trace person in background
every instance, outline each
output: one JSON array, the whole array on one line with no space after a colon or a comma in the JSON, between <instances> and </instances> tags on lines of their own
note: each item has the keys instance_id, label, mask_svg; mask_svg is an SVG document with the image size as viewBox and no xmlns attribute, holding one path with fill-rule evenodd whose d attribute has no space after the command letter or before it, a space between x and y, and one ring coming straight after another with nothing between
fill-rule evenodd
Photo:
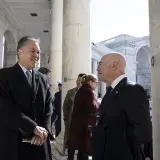
<instances>
[{"instance_id":1,"label":"person in background","mask_svg":"<svg viewBox=\"0 0 160 160\"><path fill-rule=\"evenodd\" d=\"M57 115L57 118L55 122L55 137L57 137L61 131L61 107L62 93L62 83L59 82L58 85L58 89L59 91L55 93L54 98L53 104L54 106L54 110Z\"/></svg>"},{"instance_id":2,"label":"person in background","mask_svg":"<svg viewBox=\"0 0 160 160\"><path fill-rule=\"evenodd\" d=\"M47 83L50 88L51 86L51 72L48 68L44 67L42 67L37 70L44 75L45 75L45 76L47 79Z\"/></svg>"},{"instance_id":3,"label":"person in background","mask_svg":"<svg viewBox=\"0 0 160 160\"><path fill-rule=\"evenodd\" d=\"M44 75L47 79L47 83L48 87L50 87L52 91L51 78L51 72L48 68L44 67L42 67L37 70ZM52 125L54 123L55 123L58 117L58 114L57 114L53 103L52 102L53 106L53 113L51 119L51 128L52 134L53 136L51 140L54 140L55 137L53 132Z\"/></svg>"},{"instance_id":4,"label":"person in background","mask_svg":"<svg viewBox=\"0 0 160 160\"><path fill-rule=\"evenodd\" d=\"M68 160L74 160L74 158L75 150L70 150L72 149L68 148L68 138L69 132L70 120L72 113L73 107L73 103L75 94L77 91L81 86L81 80L82 76L87 75L83 73L80 73L77 78L76 83L76 87L73 88L69 90L68 91L64 100L63 107L63 116L65 127L64 143L64 151L67 147L68 149Z\"/></svg>"},{"instance_id":5,"label":"person in background","mask_svg":"<svg viewBox=\"0 0 160 160\"><path fill-rule=\"evenodd\" d=\"M94 75L84 75L81 81L82 85L78 90L75 95L72 114L71 119L69 131L68 143L68 147L72 150L78 150L77 160L88 160L88 156L92 155L91 144L91 133L89 127L89 126L97 124L96 123L96 114L98 110L97 97L95 93L95 90L98 86L98 80L96 76Z\"/></svg>"}]
</instances>

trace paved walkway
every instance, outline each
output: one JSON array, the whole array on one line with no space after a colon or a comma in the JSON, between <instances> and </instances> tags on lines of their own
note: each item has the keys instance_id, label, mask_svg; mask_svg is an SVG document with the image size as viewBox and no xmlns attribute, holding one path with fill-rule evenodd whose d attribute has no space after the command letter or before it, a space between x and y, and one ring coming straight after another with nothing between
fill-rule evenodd
<instances>
[{"instance_id":1,"label":"paved walkway","mask_svg":"<svg viewBox=\"0 0 160 160\"><path fill-rule=\"evenodd\" d=\"M52 150L53 160L67 160L67 156L62 156L59 152L54 145L53 143L52 146ZM76 160L76 156L75 155L75 160ZM89 160L92 160L90 157Z\"/></svg>"},{"instance_id":2,"label":"paved walkway","mask_svg":"<svg viewBox=\"0 0 160 160\"><path fill-rule=\"evenodd\" d=\"M67 156L62 156L57 150L54 146L53 144L52 146L53 156L53 160L67 160ZM146 158L146 160L151 160L148 158ZM92 160L90 156L89 159L90 160ZM76 160L76 156L75 155L75 160Z\"/></svg>"},{"instance_id":3,"label":"paved walkway","mask_svg":"<svg viewBox=\"0 0 160 160\"><path fill-rule=\"evenodd\" d=\"M55 143L50 144L52 145L52 152L53 160L67 160L67 156L62 156L61 154L57 149L54 144Z\"/></svg>"}]
</instances>

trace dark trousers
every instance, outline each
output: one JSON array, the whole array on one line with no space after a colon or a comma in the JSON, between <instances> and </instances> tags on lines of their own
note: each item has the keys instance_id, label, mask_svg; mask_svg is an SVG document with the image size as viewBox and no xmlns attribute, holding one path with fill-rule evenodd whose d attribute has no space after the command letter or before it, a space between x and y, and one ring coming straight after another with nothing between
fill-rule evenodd
<instances>
[{"instance_id":1,"label":"dark trousers","mask_svg":"<svg viewBox=\"0 0 160 160\"><path fill-rule=\"evenodd\" d=\"M61 131L61 114L59 113L55 114L57 113L53 113L51 119L51 130L52 128L53 123L55 126L55 131L54 134L55 132L55 137L57 137ZM53 129L52 132L53 134Z\"/></svg>"},{"instance_id":2,"label":"dark trousers","mask_svg":"<svg viewBox=\"0 0 160 160\"><path fill-rule=\"evenodd\" d=\"M58 117L58 118L55 123L55 136L57 137L61 131L61 117Z\"/></svg>"},{"instance_id":3,"label":"dark trousers","mask_svg":"<svg viewBox=\"0 0 160 160\"><path fill-rule=\"evenodd\" d=\"M149 157L151 159L149 160L153 160L153 148L152 144L153 146L152 141L151 141L149 142L148 143L144 145L144 149L145 157Z\"/></svg>"},{"instance_id":4,"label":"dark trousers","mask_svg":"<svg viewBox=\"0 0 160 160\"><path fill-rule=\"evenodd\" d=\"M88 155L87 154L80 151L78 151L77 158L77 160L88 160ZM68 149L68 160L74 160L74 158L75 150Z\"/></svg>"},{"instance_id":5,"label":"dark trousers","mask_svg":"<svg viewBox=\"0 0 160 160\"><path fill-rule=\"evenodd\" d=\"M74 160L74 158L75 150L72 150L68 148L68 160Z\"/></svg>"},{"instance_id":6,"label":"dark trousers","mask_svg":"<svg viewBox=\"0 0 160 160\"><path fill-rule=\"evenodd\" d=\"M78 151L77 158L77 160L88 160L88 155L87 154L80 151Z\"/></svg>"}]
</instances>

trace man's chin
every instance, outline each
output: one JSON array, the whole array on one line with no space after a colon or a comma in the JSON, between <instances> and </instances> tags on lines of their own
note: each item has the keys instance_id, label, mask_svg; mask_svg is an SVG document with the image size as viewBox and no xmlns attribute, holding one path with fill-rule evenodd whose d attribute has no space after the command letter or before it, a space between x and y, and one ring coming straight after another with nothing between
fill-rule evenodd
<instances>
[{"instance_id":1,"label":"man's chin","mask_svg":"<svg viewBox=\"0 0 160 160\"><path fill-rule=\"evenodd\" d=\"M107 83L107 81L101 76L99 76L99 80L105 83Z\"/></svg>"},{"instance_id":2,"label":"man's chin","mask_svg":"<svg viewBox=\"0 0 160 160\"><path fill-rule=\"evenodd\" d=\"M101 77L103 76L99 74L98 77L100 81L104 81L103 77Z\"/></svg>"},{"instance_id":3,"label":"man's chin","mask_svg":"<svg viewBox=\"0 0 160 160\"><path fill-rule=\"evenodd\" d=\"M36 64L31 64L30 67L32 69L34 69L36 66Z\"/></svg>"}]
</instances>

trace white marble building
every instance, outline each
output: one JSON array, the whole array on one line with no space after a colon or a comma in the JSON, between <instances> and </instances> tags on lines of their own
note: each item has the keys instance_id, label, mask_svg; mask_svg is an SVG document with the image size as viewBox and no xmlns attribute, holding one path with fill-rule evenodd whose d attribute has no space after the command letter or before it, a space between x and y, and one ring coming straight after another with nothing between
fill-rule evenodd
<instances>
[{"instance_id":1,"label":"white marble building","mask_svg":"<svg viewBox=\"0 0 160 160\"><path fill-rule=\"evenodd\" d=\"M26 35L31 35L39 39L42 51L41 56L41 60L39 66L48 66L48 58L50 53L52 49L51 43L55 43L52 46L57 46L59 40L54 36L55 40L51 37L54 37L50 33L56 34L56 30L51 29L55 22L62 23L62 21L54 20L56 21L50 21L53 17L55 20L55 13L52 18L51 10L52 6L49 0L48 2L43 0L31 2L20 1L14 2L11 0L4 1L0 1L0 63L0 67L6 67L11 66L16 63L17 59L16 52L16 44L19 38ZM149 38L147 37L137 38L132 36L126 35L122 35L97 43L92 43L91 57L92 61L91 66L92 73L97 74L96 67L97 69L97 64L100 59L104 54L114 52L120 52L124 54L126 58L127 62L127 76L133 81L135 81L141 84L148 90L150 90L150 84L149 49ZM99 94L104 95L105 91L105 85L100 82L99 89ZM56 51L57 55L53 59L58 59L59 63L60 51ZM56 80L60 80L62 78L60 73L58 77L55 71ZM61 68L56 70L58 73L62 72L62 63ZM55 66L51 66L54 68L58 67L54 62ZM53 48L53 50L61 50L57 48ZM38 16L33 16L35 12ZM62 16L62 14L58 14L58 16Z\"/></svg>"},{"instance_id":2,"label":"white marble building","mask_svg":"<svg viewBox=\"0 0 160 160\"><path fill-rule=\"evenodd\" d=\"M31 2L12 2L12 0L9 0L5 1L0 1L0 56L0 68L5 67L7 67L11 66L15 64L17 60L16 51L16 46L18 41L22 36L31 35L32 35L40 40L40 44L42 52L41 55L40 65L38 66L48 66L48 60L50 51L50 47L51 41L50 43L51 35L49 34L51 31L51 26L50 28L51 23L50 21L51 19L50 10L51 4L42 0L40 1L37 0L35 3ZM102 44L92 44L92 73L97 74L96 67L97 69L97 64L100 59L104 54L112 51L112 50ZM99 91L103 96L105 92L105 85L101 83ZM39 18L38 16L38 21L34 21L36 17L30 15L35 12L35 9L37 14L40 14ZM50 17L46 19L45 17Z\"/></svg>"},{"instance_id":3,"label":"white marble building","mask_svg":"<svg viewBox=\"0 0 160 160\"><path fill-rule=\"evenodd\" d=\"M124 54L126 58L127 62L127 75L131 80L139 83L145 87L150 93L150 76L149 53L149 38L147 37L138 38L127 35L121 35L110 39L97 43L96 44L92 43L92 62L91 66L93 74L97 74L97 70L96 72L98 62L104 54L109 53L116 52L120 52ZM0 9L0 63L0 67L6 67L11 66L16 63L17 59L16 54L16 44L19 38L26 34L22 34L22 33L24 29L17 29L19 24L15 24L14 20L10 17L9 13L4 10ZM41 47L42 50L40 66L47 66L48 62L49 52L49 40L48 33L46 33L42 32L39 36L35 36L40 39ZM105 86L101 81L100 83L98 92L103 96L105 92ZM5 15L8 15L6 20Z\"/></svg>"},{"instance_id":4,"label":"white marble building","mask_svg":"<svg viewBox=\"0 0 160 160\"><path fill-rule=\"evenodd\" d=\"M36 1L29 1L31 2L24 1L18 0L20 1L5 0L1 1L0 2L0 68L2 67L6 67L11 66L16 63L17 59L16 54L16 45L18 40L23 36L30 35L35 37L38 39L40 39L42 52L41 57L42 60L43 58L42 64L47 62L47 60L49 52L49 47L50 43L49 40L50 38L48 32L46 32L50 30L50 6L49 2L46 2L42 0ZM34 20L36 19L32 13L36 13L39 14L38 19L39 20Z\"/></svg>"},{"instance_id":5,"label":"white marble building","mask_svg":"<svg viewBox=\"0 0 160 160\"><path fill-rule=\"evenodd\" d=\"M150 87L151 89L150 80L150 70L149 43L149 37L147 36L139 38L128 35L123 34L112 38L107 40L102 41L96 44L92 43L92 71L95 75L96 73L97 63L104 54L118 52L122 53L125 57L127 62L126 73L129 79L134 82L141 84L146 90L150 95ZM102 95L103 96L105 92L105 85L100 83L99 87L99 91Z\"/></svg>"},{"instance_id":6,"label":"white marble building","mask_svg":"<svg viewBox=\"0 0 160 160\"><path fill-rule=\"evenodd\" d=\"M127 74L130 79L141 84L148 90L150 90L150 75L149 52L149 47L151 48L150 54L153 60L153 64L151 68L152 76L151 75L152 83L152 95L153 117L153 134L154 156L154 160L159 160L160 156L160 127L159 123L160 115L159 105L160 101L159 94L160 96L160 87L159 83L160 77L159 71L160 63L160 35L159 37L160 29L160 12L159 8L160 2L159 0L149 0L150 36L151 43L149 44L149 37L138 38L127 35L121 35L98 43L92 46L92 57L90 50L91 43L90 42L90 0L45 0L0 0L0 68L10 66L16 63L16 44L19 38L26 35L30 35L40 39L42 52L40 65L45 66L47 63L49 54L53 55L52 62L57 67L52 67L53 73L53 84L55 84L61 77L64 83L63 98L66 93L66 91L75 85L76 77L80 72L84 72L91 73L91 58L92 60L92 72L96 74L96 68L97 62L103 54L113 51L123 52L127 60ZM68 81L64 81L64 77L68 79ZM101 92L106 88L102 87ZM83 61L85 65L81 67ZM64 46L62 46L62 38ZM63 37L62 34L62 29L63 31ZM63 49L63 55L62 52L62 47Z\"/></svg>"},{"instance_id":7,"label":"white marble building","mask_svg":"<svg viewBox=\"0 0 160 160\"><path fill-rule=\"evenodd\" d=\"M139 38L128 35L123 34L101 42L97 44L101 44L117 52L118 52L122 53L125 57L127 62L126 73L130 80L136 82L140 84L145 88L148 93L150 93L150 69L150 65L149 46L149 37L147 36Z\"/></svg>"},{"instance_id":8,"label":"white marble building","mask_svg":"<svg viewBox=\"0 0 160 160\"><path fill-rule=\"evenodd\" d=\"M104 54L105 55L107 53L111 53L115 52L115 51L111 49L100 43L94 44L93 42L92 44L92 62L91 66L92 70L92 73L97 75L97 67L98 63ZM102 82L99 81L99 86L97 92L101 98L102 97L103 97L106 91L106 85Z\"/></svg>"}]
</instances>

